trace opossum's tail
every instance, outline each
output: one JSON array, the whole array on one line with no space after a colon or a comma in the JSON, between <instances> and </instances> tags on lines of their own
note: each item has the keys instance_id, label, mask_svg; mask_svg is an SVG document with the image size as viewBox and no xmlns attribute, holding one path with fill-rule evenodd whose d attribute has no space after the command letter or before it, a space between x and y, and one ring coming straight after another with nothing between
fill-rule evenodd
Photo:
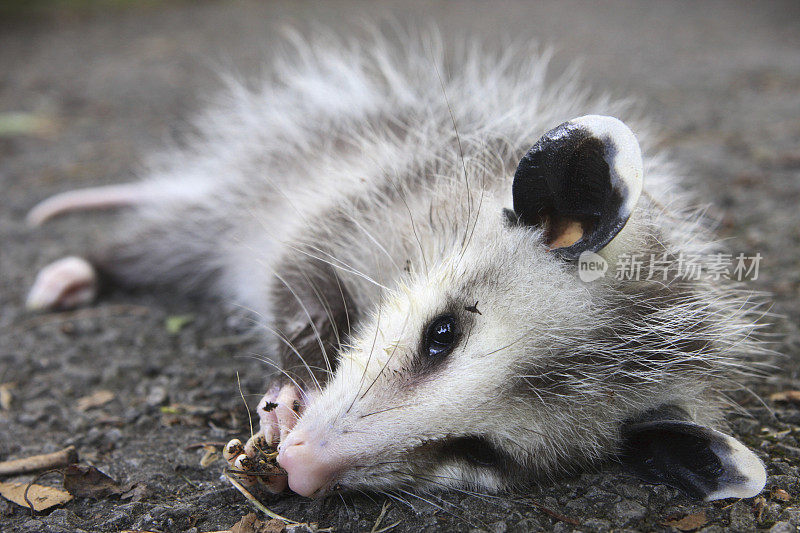
<instances>
[{"instance_id":1,"label":"opossum's tail","mask_svg":"<svg viewBox=\"0 0 800 533\"><path fill-rule=\"evenodd\" d=\"M136 205L153 199L153 189L140 183L129 183L86 188L63 192L50 197L40 202L30 210L26 218L28 224L35 227L57 216L74 211L102 210Z\"/></svg>"},{"instance_id":2,"label":"opossum's tail","mask_svg":"<svg viewBox=\"0 0 800 533\"><path fill-rule=\"evenodd\" d=\"M239 242L240 234L257 222L241 194L220 194L213 189L214 183L206 179L172 179L164 179L88 188L61 193L42 201L28 213L27 222L35 227L64 213L128 207L134 208L87 250L79 251L76 255L61 259L44 268L34 282L27 304L30 309L68 308L92 302L101 284L112 284L132 287L149 286L171 287L188 294L206 293L228 295L231 276L240 270L237 262L242 255L253 254L249 241ZM252 285L248 279L248 291L252 292ZM247 264L261 264L254 259ZM257 250L263 248L261 238Z\"/></svg>"}]
</instances>

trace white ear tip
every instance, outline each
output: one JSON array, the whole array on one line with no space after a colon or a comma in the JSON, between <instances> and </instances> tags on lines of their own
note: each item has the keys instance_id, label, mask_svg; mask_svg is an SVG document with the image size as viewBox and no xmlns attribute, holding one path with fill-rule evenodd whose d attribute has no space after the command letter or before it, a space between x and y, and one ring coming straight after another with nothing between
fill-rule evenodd
<instances>
[{"instance_id":1,"label":"white ear tip","mask_svg":"<svg viewBox=\"0 0 800 533\"><path fill-rule=\"evenodd\" d=\"M608 136L613 140L617 140L622 144L626 146L635 146L637 150L639 145L634 133L624 122L617 118L603 115L586 115L571 120L570 122L583 127L589 130L597 137L602 138Z\"/></svg>"},{"instance_id":2,"label":"white ear tip","mask_svg":"<svg viewBox=\"0 0 800 533\"><path fill-rule=\"evenodd\" d=\"M721 487L714 492L707 495L704 501L710 501L729 498L748 498L756 496L762 492L766 483L767 475L763 462L750 450L737 440L726 435L725 443L730 449L724 460L740 474L741 478Z\"/></svg>"},{"instance_id":3,"label":"white ear tip","mask_svg":"<svg viewBox=\"0 0 800 533\"><path fill-rule=\"evenodd\" d=\"M611 177L612 188L625 191L625 200L621 210L622 216L628 216L633 210L641 193L643 180L643 163L640 145L633 131L623 122L615 117L600 115L585 115L572 120L570 122L589 131L593 136L601 140L606 147L605 159L609 166Z\"/></svg>"},{"instance_id":4,"label":"white ear tip","mask_svg":"<svg viewBox=\"0 0 800 533\"><path fill-rule=\"evenodd\" d=\"M608 128L618 128L630 131L630 129L626 126L624 122L613 116L592 114L593 115L585 115L571 120L571 122L589 127L601 129Z\"/></svg>"}]
</instances>

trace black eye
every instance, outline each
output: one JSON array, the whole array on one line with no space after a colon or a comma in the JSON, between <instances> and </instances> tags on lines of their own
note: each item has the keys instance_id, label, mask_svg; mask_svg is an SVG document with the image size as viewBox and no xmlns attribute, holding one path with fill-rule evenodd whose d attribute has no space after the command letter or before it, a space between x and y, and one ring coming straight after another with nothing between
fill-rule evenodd
<instances>
[{"instance_id":1,"label":"black eye","mask_svg":"<svg viewBox=\"0 0 800 533\"><path fill-rule=\"evenodd\" d=\"M455 317L449 315L436 318L430 324L427 329L425 343L427 355L434 357L445 355L453 348L456 342L458 335L457 325Z\"/></svg>"}]
</instances>

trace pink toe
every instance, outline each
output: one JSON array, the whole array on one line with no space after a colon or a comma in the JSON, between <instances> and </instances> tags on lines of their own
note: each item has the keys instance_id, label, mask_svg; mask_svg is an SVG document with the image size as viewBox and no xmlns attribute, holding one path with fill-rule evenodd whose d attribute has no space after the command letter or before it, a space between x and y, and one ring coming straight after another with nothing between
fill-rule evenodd
<instances>
[{"instance_id":1,"label":"pink toe","mask_svg":"<svg viewBox=\"0 0 800 533\"><path fill-rule=\"evenodd\" d=\"M286 385L281 390L277 400L278 405L276 409L277 422L280 433L281 441L285 438L289 431L293 429L299 418L303 405L299 390L294 385Z\"/></svg>"},{"instance_id":2,"label":"pink toe","mask_svg":"<svg viewBox=\"0 0 800 533\"><path fill-rule=\"evenodd\" d=\"M264 435L267 442L272 445L276 444L279 437L279 431L278 422L275 409L277 399L280 389L279 385L273 385L270 389L262 398L259 402L257 409L259 417L260 428Z\"/></svg>"},{"instance_id":3,"label":"pink toe","mask_svg":"<svg viewBox=\"0 0 800 533\"><path fill-rule=\"evenodd\" d=\"M38 274L28 295L26 302L26 308L33 310L42 310L60 308L72 308L89 303L94 300L97 290L97 275L91 264L84 259L73 256L69 256L54 262L43 268Z\"/></svg>"}]
</instances>

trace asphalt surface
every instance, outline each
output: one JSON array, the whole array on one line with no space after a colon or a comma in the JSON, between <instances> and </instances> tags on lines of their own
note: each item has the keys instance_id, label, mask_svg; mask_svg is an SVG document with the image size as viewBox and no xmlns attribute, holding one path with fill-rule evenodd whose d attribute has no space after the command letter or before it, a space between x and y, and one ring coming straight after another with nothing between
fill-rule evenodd
<instances>
[{"instance_id":1,"label":"asphalt surface","mask_svg":"<svg viewBox=\"0 0 800 533\"><path fill-rule=\"evenodd\" d=\"M11 402L0 410L0 461L76 445L82 462L95 465L121 483L140 485L138 492L121 497L81 498L32 517L28 510L0 498L0 531L210 531L229 528L251 509L243 497L220 478L222 460L201 468L202 450L190 445L247 434L247 417L236 380L252 406L263 389L267 369L251 357L258 344L247 337L248 319L213 303L188 300L178 295L110 291L95 305L76 312L33 315L23 311L24 296L38 268L67 253L81 252L101 235L111 219L107 214L68 216L35 231L24 225L24 213L42 197L73 187L134 180L142 157L176 135L219 85L219 70L259 71L280 26L322 24L346 32L365 18L388 16L436 22L446 31L468 31L478 38L521 37L555 45L557 66L581 58L586 82L621 98L634 97L662 134L661 142L683 166L698 203L707 204L731 250L764 256L753 288L771 292L774 304L768 332L778 353L772 375L747 384L754 393L735 396L744 409L729 416L733 431L766 461L770 477L764 498L703 504L664 487L645 485L613 468L553 481L525 493L486 497L452 494L392 503L377 529L397 523L391 531L659 530L690 514L702 531L796 531L800 523L800 405L770 400L775 392L800 389L800 62L800 5L796 2L750 3L514 2L343 3L239 2L112 3L112 8L62 2L58 8L0 10L0 381L11 394ZM264 500L270 509L293 519L343 531L371 531L380 513L384 497L348 496L312 501L285 494ZM81 410L79 399L101 390L113 391L113 400ZM40 482L60 487L59 477L51 474ZM181 329L170 317L190 315Z\"/></svg>"}]
</instances>

